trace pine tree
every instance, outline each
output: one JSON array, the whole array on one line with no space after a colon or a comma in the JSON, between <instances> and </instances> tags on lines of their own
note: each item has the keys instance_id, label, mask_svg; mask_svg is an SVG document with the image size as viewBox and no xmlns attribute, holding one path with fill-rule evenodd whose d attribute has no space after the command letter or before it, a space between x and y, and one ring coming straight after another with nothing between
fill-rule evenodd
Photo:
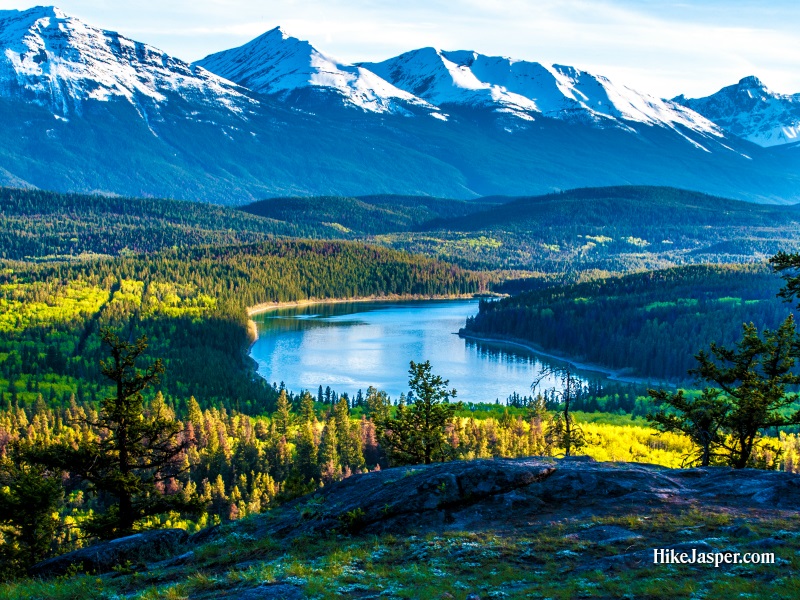
<instances>
[{"instance_id":1,"label":"pine tree","mask_svg":"<svg viewBox=\"0 0 800 600\"><path fill-rule=\"evenodd\" d=\"M179 473L184 463L179 458L191 443L181 437L180 425L165 414L163 399L158 414L145 415L142 392L157 383L164 369L160 358L141 369L136 365L148 346L145 336L132 343L123 341L109 330L104 328L100 334L111 358L100 362L101 372L114 383L115 394L102 400L99 415L83 419L84 424L97 433L95 437L83 439L78 447L54 446L37 451L35 457L41 464L62 469L88 481L93 491L111 496L117 501L103 514L96 515L85 527L88 532L99 537L110 538L132 533L136 522L142 518L176 509L193 510L198 506L185 504L180 495L166 496L159 493L157 484Z\"/></svg>"},{"instance_id":2,"label":"pine tree","mask_svg":"<svg viewBox=\"0 0 800 600\"><path fill-rule=\"evenodd\" d=\"M0 580L24 573L25 568L46 557L50 549L58 523L53 517L63 497L60 473L55 473L40 465L28 463L20 447L6 448L6 454L0 461L0 533L5 542L0 547Z\"/></svg>"},{"instance_id":3,"label":"pine tree","mask_svg":"<svg viewBox=\"0 0 800 600\"><path fill-rule=\"evenodd\" d=\"M337 447L338 441L336 422L335 418L330 418L326 423L323 431L319 453L320 478L326 483L333 481L338 481L342 476L342 467Z\"/></svg>"},{"instance_id":4,"label":"pine tree","mask_svg":"<svg viewBox=\"0 0 800 600\"><path fill-rule=\"evenodd\" d=\"M690 372L704 380L718 385L722 393L721 397L727 404L727 410L722 422L723 428L729 435L720 445L724 451L729 465L735 468L747 467L765 428L780 427L800 424L800 409L788 415L784 412L796 405L798 394L787 394L786 387L800 385L800 375L795 374L795 367L800 351L800 343L791 314L776 331L765 330L762 338L753 324L743 326L743 337L733 350L712 343L710 353L702 351L696 356L699 366Z\"/></svg>"},{"instance_id":5,"label":"pine tree","mask_svg":"<svg viewBox=\"0 0 800 600\"><path fill-rule=\"evenodd\" d=\"M385 421L390 417L391 411L391 402L386 393L386 392L377 390L375 387L370 386L367 391L365 415L376 421Z\"/></svg>"},{"instance_id":6,"label":"pine tree","mask_svg":"<svg viewBox=\"0 0 800 600\"><path fill-rule=\"evenodd\" d=\"M566 368L551 368L543 370L538 379L531 387L535 389L542 380L553 375L559 375L561 382L561 391L551 390L551 394L560 409L551 416L545 435L545 441L548 447L563 450L565 456L571 456L572 452L580 449L587 444L582 429L576 421L574 415L570 413L571 403L580 395L582 387L579 380L572 375L571 368Z\"/></svg>"},{"instance_id":7,"label":"pine tree","mask_svg":"<svg viewBox=\"0 0 800 600\"><path fill-rule=\"evenodd\" d=\"M709 466L726 438L723 429L728 409L720 391L707 387L697 399L687 398L682 390L672 393L662 390L649 390L649 394L662 408L659 412L647 414L647 418L662 432L678 432L687 435L698 449L695 453L684 457L684 465L698 463L702 466Z\"/></svg>"},{"instance_id":8,"label":"pine tree","mask_svg":"<svg viewBox=\"0 0 800 600\"><path fill-rule=\"evenodd\" d=\"M213 514L228 517L229 506L228 497L226 493L225 486L222 476L218 474L213 484L211 485L209 493L211 503L210 510Z\"/></svg>"},{"instance_id":9,"label":"pine tree","mask_svg":"<svg viewBox=\"0 0 800 600\"><path fill-rule=\"evenodd\" d=\"M314 407L314 402L313 398L309 392L304 391L300 400L300 418L302 422L312 422L316 419L316 415Z\"/></svg>"},{"instance_id":10,"label":"pine tree","mask_svg":"<svg viewBox=\"0 0 800 600\"><path fill-rule=\"evenodd\" d=\"M296 445L296 453L295 466L301 478L304 482L313 481L318 481L320 473L318 459L318 447L315 439L314 430L314 422L310 420L304 422L300 425Z\"/></svg>"},{"instance_id":11,"label":"pine tree","mask_svg":"<svg viewBox=\"0 0 800 600\"><path fill-rule=\"evenodd\" d=\"M196 429L202 428L203 422L203 414L201 409L199 405L194 396L191 396L187 404L188 416L189 421L194 425Z\"/></svg>"},{"instance_id":12,"label":"pine tree","mask_svg":"<svg viewBox=\"0 0 800 600\"><path fill-rule=\"evenodd\" d=\"M287 433L291 424L290 403L285 389L281 389L277 400L276 409L272 416L277 432L282 435Z\"/></svg>"},{"instance_id":13,"label":"pine tree","mask_svg":"<svg viewBox=\"0 0 800 600\"><path fill-rule=\"evenodd\" d=\"M336 426L338 441L338 448L341 464L352 472L358 472L364 469L365 465L361 441L360 430L357 424L352 423L350 417L350 412L348 407L347 398L343 396L334 408L334 417L336 422Z\"/></svg>"},{"instance_id":14,"label":"pine tree","mask_svg":"<svg viewBox=\"0 0 800 600\"><path fill-rule=\"evenodd\" d=\"M418 363L411 361L409 372L409 384L411 391L408 397L411 405L398 405L394 419L386 416L376 420L376 426L393 464L429 464L435 461L445 460L450 457L446 437L446 425L452 421L456 411L461 408L460 404L451 404L450 399L456 396L456 389L446 389L449 382L432 373L430 362Z\"/></svg>"}]
</instances>

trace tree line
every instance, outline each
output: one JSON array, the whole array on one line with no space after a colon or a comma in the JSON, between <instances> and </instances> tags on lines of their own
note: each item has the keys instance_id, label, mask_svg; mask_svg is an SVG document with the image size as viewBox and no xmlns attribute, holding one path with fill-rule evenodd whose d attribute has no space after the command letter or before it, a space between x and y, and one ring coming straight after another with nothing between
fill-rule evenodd
<instances>
[{"instance_id":1,"label":"tree line","mask_svg":"<svg viewBox=\"0 0 800 600\"><path fill-rule=\"evenodd\" d=\"M689 266L609 278L578 284L546 288L495 301L481 301L478 315L467 320L464 333L480 337L514 338L535 344L545 351L560 353L578 361L598 364L614 369L626 369L629 375L659 380L688 381L687 371L693 367L695 353L713 340L720 344L732 344L740 337L742 322L752 322L760 329L778 327L786 315L786 306L777 296L781 282L765 263L753 265Z\"/></svg>"}]
</instances>

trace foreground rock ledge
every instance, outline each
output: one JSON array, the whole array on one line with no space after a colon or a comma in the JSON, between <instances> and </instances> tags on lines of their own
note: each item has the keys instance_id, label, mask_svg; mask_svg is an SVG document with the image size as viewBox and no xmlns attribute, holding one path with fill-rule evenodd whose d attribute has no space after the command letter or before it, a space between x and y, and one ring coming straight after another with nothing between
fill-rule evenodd
<instances>
[{"instance_id":1,"label":"foreground rock ledge","mask_svg":"<svg viewBox=\"0 0 800 600\"><path fill-rule=\"evenodd\" d=\"M46 560L33 566L30 570L31 576L50 577L64 575L74 568L78 572L101 573L111 571L116 565L124 565L127 561L136 562L145 562L175 553L187 540L189 536L183 529L165 529L149 531L97 544Z\"/></svg>"},{"instance_id":2,"label":"foreground rock ledge","mask_svg":"<svg viewBox=\"0 0 800 600\"><path fill-rule=\"evenodd\" d=\"M406 533L410 531L479 530L529 527L557 519L637 513L643 510L730 507L800 511L800 474L748 469L742 470L720 467L689 469L672 469L648 464L596 462L586 456L562 459L530 458L462 461L392 469L355 476L292 502L279 510L259 516L262 534L292 536L337 528L367 533Z\"/></svg>"},{"instance_id":3,"label":"foreground rock ledge","mask_svg":"<svg viewBox=\"0 0 800 600\"><path fill-rule=\"evenodd\" d=\"M254 517L256 535L287 538L336 530L345 533L399 533L453 530L477 531L537 528L543 523L561 519L641 513L653 510L681 511L693 507L709 510L728 508L800 512L800 475L780 472L723 468L674 469L635 463L598 463L584 456L561 459L535 458L462 461L391 469L354 476L288 503L279 509ZM214 530L206 530L190 538L179 529L148 532L97 545L45 561L32 568L32 575L49 576L64 574L72 563L95 573L111 570L116 564L174 554L214 538Z\"/></svg>"}]
</instances>

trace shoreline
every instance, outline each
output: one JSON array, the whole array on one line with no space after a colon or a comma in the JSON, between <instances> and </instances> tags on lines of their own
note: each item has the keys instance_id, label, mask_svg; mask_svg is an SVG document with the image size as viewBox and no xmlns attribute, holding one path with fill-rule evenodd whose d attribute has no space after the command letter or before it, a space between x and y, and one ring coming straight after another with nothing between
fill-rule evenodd
<instances>
[{"instance_id":1,"label":"shoreline","mask_svg":"<svg viewBox=\"0 0 800 600\"><path fill-rule=\"evenodd\" d=\"M248 317L279 309L301 307L324 304L360 303L381 302L437 300L465 300L487 298L500 298L506 296L501 294L481 293L473 294L447 295L418 295L408 294L402 295L362 296L347 298L318 299L314 298L284 302L269 302L257 304L246 309Z\"/></svg>"},{"instance_id":2,"label":"shoreline","mask_svg":"<svg viewBox=\"0 0 800 600\"><path fill-rule=\"evenodd\" d=\"M479 293L452 295L416 295L412 294L398 295L394 294L381 296L361 296L350 298L319 299L313 298L301 300L282 302L268 302L255 305L246 308L248 319L248 334L251 341L246 353L249 357L252 347L259 338L257 325L251 317L268 312L288 308L293 308L324 304L362 303L408 301L439 300L468 300L486 298L501 298L507 295L483 292Z\"/></svg>"},{"instance_id":3,"label":"shoreline","mask_svg":"<svg viewBox=\"0 0 800 600\"><path fill-rule=\"evenodd\" d=\"M668 382L638 378L624 375L622 370L616 370L596 364L579 362L572 359L542 350L533 343L518 338L484 337L468 333L463 333L463 329L456 334L463 339L491 343L517 346L528 350L537 355L566 363L578 370L600 373L606 375L609 380L614 381L644 385L660 385L674 388L676 386Z\"/></svg>"}]
</instances>

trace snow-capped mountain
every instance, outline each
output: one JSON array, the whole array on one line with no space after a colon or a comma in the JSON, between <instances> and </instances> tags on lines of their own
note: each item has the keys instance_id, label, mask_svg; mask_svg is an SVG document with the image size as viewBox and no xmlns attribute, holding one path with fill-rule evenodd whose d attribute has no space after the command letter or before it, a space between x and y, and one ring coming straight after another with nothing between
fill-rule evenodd
<instances>
[{"instance_id":1,"label":"snow-capped mountain","mask_svg":"<svg viewBox=\"0 0 800 600\"><path fill-rule=\"evenodd\" d=\"M756 76L742 78L737 84L726 87L707 97L695 99L688 99L683 96L678 96L675 101L703 115L730 133L765 147L800 142L800 94L787 95L771 92Z\"/></svg>"},{"instance_id":2,"label":"snow-capped mountain","mask_svg":"<svg viewBox=\"0 0 800 600\"><path fill-rule=\"evenodd\" d=\"M0 11L0 95L24 97L49 108L58 116L65 117L82 110L82 105L88 100L103 101L124 99L140 109L168 102L170 96L176 94L182 98L199 104L210 103L238 112L245 106L253 103L235 85L207 71L170 56L155 48L126 38L114 32L93 28L53 7L38 7L23 11Z\"/></svg>"},{"instance_id":3,"label":"snow-capped mountain","mask_svg":"<svg viewBox=\"0 0 800 600\"><path fill-rule=\"evenodd\" d=\"M242 46L210 55L195 64L259 93L286 97L296 91L332 91L344 104L374 113L403 112L411 105L434 111L438 110L426 102L396 87L364 68L340 62L314 48L310 43L291 36L284 29L277 27Z\"/></svg>"},{"instance_id":4,"label":"snow-capped mountain","mask_svg":"<svg viewBox=\"0 0 800 600\"><path fill-rule=\"evenodd\" d=\"M288 97L297 92L311 89L332 92L347 105L373 112L403 112L404 107L415 106L437 111L453 104L487 108L529 121L539 116L605 126L628 128L631 122L674 128L678 125L702 135L722 136L719 128L703 117L676 103L655 98L571 67L558 65L546 66L536 63L482 55L471 51L445 51L429 48L415 50L380 63L360 63L353 65L341 63L278 27L240 47L210 55L195 64L259 93ZM445 120L447 113L443 110L433 115Z\"/></svg>"},{"instance_id":5,"label":"snow-capped mountain","mask_svg":"<svg viewBox=\"0 0 800 600\"><path fill-rule=\"evenodd\" d=\"M431 48L422 48L379 63L365 63L361 64L401 89L442 107L451 104L487 106L528 120L538 115L552 118L626 127L626 122L670 127L681 126L699 133L721 137L718 127L705 118L674 102L658 99L572 67L559 65L547 66L538 63L484 55L471 51L448 52Z\"/></svg>"},{"instance_id":6,"label":"snow-capped mountain","mask_svg":"<svg viewBox=\"0 0 800 600\"><path fill-rule=\"evenodd\" d=\"M800 201L800 151L757 147L726 132L692 110L670 101L660 100L574 68L488 57L473 52L421 49L378 64L345 64L276 28L245 45L190 64L140 42L84 24L57 9L39 7L24 11L0 11L0 185L136 196L162 196L238 204L269 196L316 195L405 194L463 198L487 195L526 195L579 187L632 184L676 186L750 201L786 203Z\"/></svg>"}]
</instances>

